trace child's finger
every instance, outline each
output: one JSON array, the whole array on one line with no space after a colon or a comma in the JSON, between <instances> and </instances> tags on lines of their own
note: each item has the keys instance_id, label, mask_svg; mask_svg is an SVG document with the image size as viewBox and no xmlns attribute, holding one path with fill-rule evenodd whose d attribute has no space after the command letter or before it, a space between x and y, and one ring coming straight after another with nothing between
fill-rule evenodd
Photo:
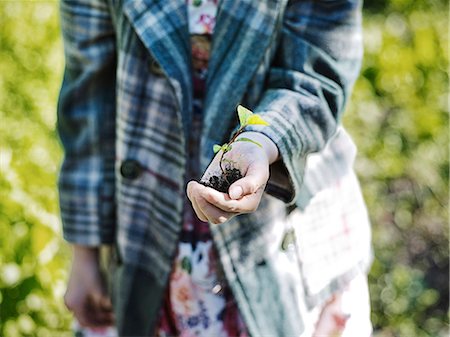
<instances>
[{"instance_id":1,"label":"child's finger","mask_svg":"<svg viewBox=\"0 0 450 337\"><path fill-rule=\"evenodd\" d=\"M197 216L201 221L208 222L208 219L201 209L200 209L196 200L193 200L192 203L193 208Z\"/></svg>"},{"instance_id":2,"label":"child's finger","mask_svg":"<svg viewBox=\"0 0 450 337\"><path fill-rule=\"evenodd\" d=\"M261 187L265 185L268 179L268 174L267 169L259 165L249 166L249 167L245 176L232 184L228 190L228 194L231 199L238 200L244 196L253 194L262 188Z\"/></svg>"},{"instance_id":3,"label":"child's finger","mask_svg":"<svg viewBox=\"0 0 450 337\"><path fill-rule=\"evenodd\" d=\"M201 191L201 196L209 203L220 209L225 212L229 213L233 213L236 215L242 213L248 213L254 211L258 205L261 197L261 193L256 193L249 195L243 196L238 200L234 200L230 198L227 194L219 192L211 188L207 188Z\"/></svg>"},{"instance_id":4,"label":"child's finger","mask_svg":"<svg viewBox=\"0 0 450 337\"><path fill-rule=\"evenodd\" d=\"M212 204L211 204L201 196L197 196L197 198L198 206L208 219L208 221L214 224L218 224L226 222L228 220L234 216L237 215L236 213L228 212L221 209Z\"/></svg>"}]
</instances>

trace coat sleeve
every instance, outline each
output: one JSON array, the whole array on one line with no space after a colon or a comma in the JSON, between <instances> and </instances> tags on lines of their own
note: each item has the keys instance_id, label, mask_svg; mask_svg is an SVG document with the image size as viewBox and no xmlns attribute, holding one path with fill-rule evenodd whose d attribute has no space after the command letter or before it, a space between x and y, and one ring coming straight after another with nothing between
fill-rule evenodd
<instances>
[{"instance_id":1,"label":"coat sleeve","mask_svg":"<svg viewBox=\"0 0 450 337\"><path fill-rule=\"evenodd\" d=\"M63 0L60 6L61 20L65 57L65 69L63 82L59 98L57 128L64 150L64 157L58 182L61 214L63 225L64 238L71 243L92 246L114 242L115 220L114 186L115 132L115 75L116 55L115 37L109 9L103 0Z\"/></svg>"},{"instance_id":2,"label":"coat sleeve","mask_svg":"<svg viewBox=\"0 0 450 337\"><path fill-rule=\"evenodd\" d=\"M295 203L302 182L307 154L320 151L335 133L352 86L358 75L362 57L361 4L359 0L304 0L290 2L286 9L274 61L269 72L268 85L260 102L253 111L262 115L271 125L267 127L249 126L246 130L264 133L276 143L282 160L273 165L267 191L289 203Z\"/></svg>"}]
</instances>

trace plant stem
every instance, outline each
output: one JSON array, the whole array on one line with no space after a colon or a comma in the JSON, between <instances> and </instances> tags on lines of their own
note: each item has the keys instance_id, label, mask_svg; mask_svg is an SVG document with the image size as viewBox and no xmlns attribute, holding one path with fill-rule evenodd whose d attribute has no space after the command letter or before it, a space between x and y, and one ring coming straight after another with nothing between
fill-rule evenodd
<instances>
[{"instance_id":1,"label":"plant stem","mask_svg":"<svg viewBox=\"0 0 450 337\"><path fill-rule=\"evenodd\" d=\"M222 153L219 163L220 168L222 172L222 175L225 176L225 172L222 165L222 161L223 159L224 153Z\"/></svg>"},{"instance_id":2,"label":"plant stem","mask_svg":"<svg viewBox=\"0 0 450 337\"><path fill-rule=\"evenodd\" d=\"M227 151L222 151L221 158L220 156L219 166L222 172L222 174L228 182L222 162L223 162L224 156ZM229 147L236 139L243 131L243 128L242 125L230 140L228 144Z\"/></svg>"}]
</instances>

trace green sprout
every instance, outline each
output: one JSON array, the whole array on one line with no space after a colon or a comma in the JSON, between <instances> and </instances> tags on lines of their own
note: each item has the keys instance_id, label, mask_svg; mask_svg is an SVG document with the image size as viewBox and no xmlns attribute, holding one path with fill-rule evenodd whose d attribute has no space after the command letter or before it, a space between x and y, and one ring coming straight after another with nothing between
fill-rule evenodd
<instances>
[{"instance_id":1,"label":"green sprout","mask_svg":"<svg viewBox=\"0 0 450 337\"><path fill-rule=\"evenodd\" d=\"M260 147L263 147L260 143L253 140L245 137L237 138L240 134L244 132L244 128L249 125L261 125L268 126L269 124L259 115L255 114L250 110L246 108L241 105L237 107L238 118L239 117L240 126L229 142L222 145L215 144L213 147L213 150L215 154L222 150L221 159L220 157L219 165L221 169L223 174L225 174L225 171L223 167L223 162L227 160L223 156L232 149L232 144L238 141L250 142Z\"/></svg>"}]
</instances>

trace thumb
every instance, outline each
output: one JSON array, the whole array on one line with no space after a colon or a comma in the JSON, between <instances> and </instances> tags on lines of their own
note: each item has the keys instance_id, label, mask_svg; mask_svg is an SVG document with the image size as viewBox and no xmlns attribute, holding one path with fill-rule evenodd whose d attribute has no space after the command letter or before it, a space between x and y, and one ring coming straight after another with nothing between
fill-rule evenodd
<instances>
[{"instance_id":1,"label":"thumb","mask_svg":"<svg viewBox=\"0 0 450 337\"><path fill-rule=\"evenodd\" d=\"M261 167L259 169L255 168L249 168L246 175L246 176L238 180L229 187L228 193L231 199L237 200L244 196L252 194L257 192L267 181L268 177L265 177L265 174L262 172Z\"/></svg>"}]
</instances>

